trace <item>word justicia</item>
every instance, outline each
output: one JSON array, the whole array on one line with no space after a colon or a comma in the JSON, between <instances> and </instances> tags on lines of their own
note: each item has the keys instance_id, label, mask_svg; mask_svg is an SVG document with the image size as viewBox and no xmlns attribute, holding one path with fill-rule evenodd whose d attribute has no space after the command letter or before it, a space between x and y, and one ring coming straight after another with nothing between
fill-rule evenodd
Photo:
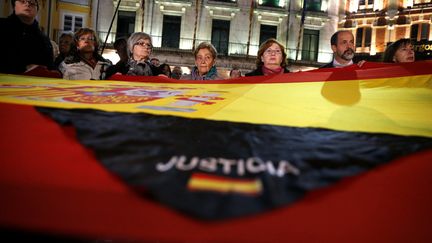
<instances>
[{"instance_id":1,"label":"word justicia","mask_svg":"<svg viewBox=\"0 0 432 243\"><path fill-rule=\"evenodd\" d=\"M174 168L178 170L187 171L195 169L208 172L216 172L217 169L221 168L223 173L229 175L227 174L235 173L240 176L244 175L247 171L247 173L255 174L263 172L267 172L271 175L282 177L287 174L300 175L300 170L287 161L282 160L277 163L273 163L272 161L264 161L259 158L255 157L244 159L237 159L215 158L211 157L207 158L200 158L195 156L189 159L185 155L179 156L172 156L168 162L164 163L157 163L156 168L158 172L164 172Z\"/></svg>"}]
</instances>

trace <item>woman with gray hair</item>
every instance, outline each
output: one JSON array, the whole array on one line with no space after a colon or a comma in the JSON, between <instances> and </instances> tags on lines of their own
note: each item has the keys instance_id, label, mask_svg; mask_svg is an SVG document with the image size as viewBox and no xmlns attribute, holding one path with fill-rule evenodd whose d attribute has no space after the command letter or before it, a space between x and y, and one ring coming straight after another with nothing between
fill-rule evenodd
<instances>
[{"instance_id":1,"label":"woman with gray hair","mask_svg":"<svg viewBox=\"0 0 432 243\"><path fill-rule=\"evenodd\" d=\"M161 75L165 76L159 68L155 66L149 61L153 46L151 36L146 33L142 32L135 32L128 38L127 43L127 54L129 57L128 61L120 64L112 66L107 72L109 77L114 74L119 74L135 76L156 76Z\"/></svg>"},{"instance_id":2,"label":"woman with gray hair","mask_svg":"<svg viewBox=\"0 0 432 243\"><path fill-rule=\"evenodd\" d=\"M223 78L218 75L215 63L217 52L215 48L211 43L207 42L201 42L194 51L195 62L195 66L191 69L191 74L187 75L181 77L182 80L219 80Z\"/></svg>"},{"instance_id":3,"label":"woman with gray hair","mask_svg":"<svg viewBox=\"0 0 432 243\"><path fill-rule=\"evenodd\" d=\"M128 67L127 75L142 76L156 76L162 73L159 68L150 63L149 59L153 48L151 36L146 33L142 32L134 32L129 38L127 42L128 52L129 56Z\"/></svg>"}]
</instances>

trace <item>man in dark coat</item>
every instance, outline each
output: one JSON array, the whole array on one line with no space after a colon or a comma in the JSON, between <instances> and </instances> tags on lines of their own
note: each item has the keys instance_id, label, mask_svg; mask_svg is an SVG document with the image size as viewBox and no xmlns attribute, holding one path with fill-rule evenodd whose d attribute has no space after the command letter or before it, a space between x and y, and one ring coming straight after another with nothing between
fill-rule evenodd
<instances>
[{"instance_id":1,"label":"man in dark coat","mask_svg":"<svg viewBox=\"0 0 432 243\"><path fill-rule=\"evenodd\" d=\"M0 38L0 45L2 48L2 54L0 58L0 73L20 74L39 66L45 67L49 69L54 69L53 58L53 54L51 42L47 36L43 34L36 19L39 8L38 1L36 0L11 0L13 8L13 12L9 17L0 19L0 29L2 33L2 38Z\"/></svg>"},{"instance_id":2,"label":"man in dark coat","mask_svg":"<svg viewBox=\"0 0 432 243\"><path fill-rule=\"evenodd\" d=\"M344 67L353 64L353 58L355 54L355 46L354 37L351 31L346 30L342 30L334 33L331 38L331 46L333 53L333 61L319 68L323 68Z\"/></svg>"}]
</instances>

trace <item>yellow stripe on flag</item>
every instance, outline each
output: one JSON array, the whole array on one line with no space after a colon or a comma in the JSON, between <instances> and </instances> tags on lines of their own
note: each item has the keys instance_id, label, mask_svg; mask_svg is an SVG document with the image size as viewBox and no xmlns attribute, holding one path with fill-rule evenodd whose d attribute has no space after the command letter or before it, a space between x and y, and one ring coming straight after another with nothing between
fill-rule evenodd
<instances>
[{"instance_id":1,"label":"yellow stripe on flag","mask_svg":"<svg viewBox=\"0 0 432 243\"><path fill-rule=\"evenodd\" d=\"M251 84L153 83L112 81L72 81L57 79L46 79L0 74L0 102L62 108L89 108L115 112L141 112L159 115L171 115L189 118L200 118L212 120L304 127L326 128L335 130L425 136L432 137L432 74L376 79L321 82L306 82ZM66 92L67 96L61 97L62 92ZM27 97L22 95L28 93Z\"/></svg>"},{"instance_id":2,"label":"yellow stripe on flag","mask_svg":"<svg viewBox=\"0 0 432 243\"><path fill-rule=\"evenodd\" d=\"M197 173L192 175L189 181L187 186L189 190L196 191L209 191L223 193L233 193L251 195L259 195L262 191L262 185L260 180L256 179L234 179L226 177L218 176Z\"/></svg>"}]
</instances>

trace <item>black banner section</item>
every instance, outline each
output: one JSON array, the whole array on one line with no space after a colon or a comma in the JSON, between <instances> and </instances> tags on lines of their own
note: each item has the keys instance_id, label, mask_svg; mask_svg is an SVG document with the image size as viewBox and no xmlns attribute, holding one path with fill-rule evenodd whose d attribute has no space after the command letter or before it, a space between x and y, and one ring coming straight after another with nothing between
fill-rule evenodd
<instances>
[{"instance_id":1,"label":"black banner section","mask_svg":"<svg viewBox=\"0 0 432 243\"><path fill-rule=\"evenodd\" d=\"M62 125L74 125L80 142L93 150L100 161L108 170L117 175L141 194L190 215L203 219L221 219L251 214L290 204L305 195L308 191L330 185L346 177L355 175L409 154L432 147L432 138L382 134L347 132L313 128L302 128L214 121L199 119L190 119L171 116L159 116L144 114L114 113L92 110L72 110L37 108L41 112L50 116Z\"/></svg>"}]
</instances>

